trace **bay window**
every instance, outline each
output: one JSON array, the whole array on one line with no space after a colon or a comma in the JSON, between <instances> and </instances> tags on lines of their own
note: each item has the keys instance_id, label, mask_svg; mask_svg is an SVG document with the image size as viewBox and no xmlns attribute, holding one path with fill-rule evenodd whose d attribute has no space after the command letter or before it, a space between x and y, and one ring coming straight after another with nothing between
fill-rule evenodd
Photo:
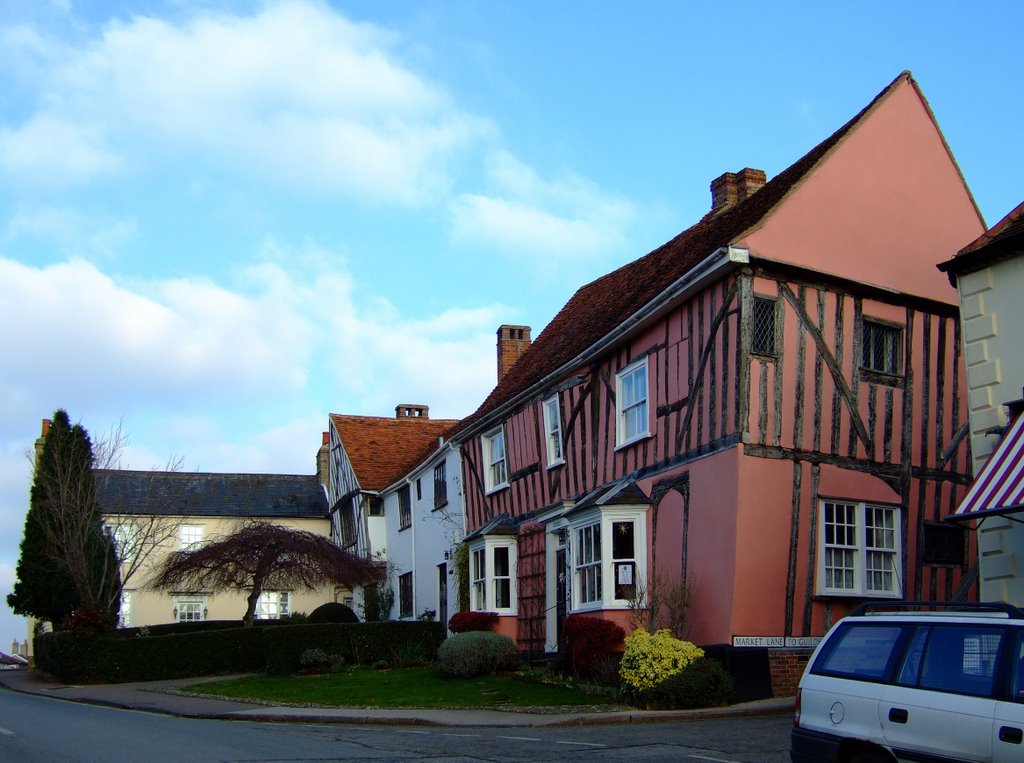
<instances>
[{"instance_id":1,"label":"bay window","mask_svg":"<svg viewBox=\"0 0 1024 763\"><path fill-rule=\"evenodd\" d=\"M471 608L476 611L494 611L500 614L514 614L517 606L515 585L517 557L516 552L517 542L515 536L500 535L481 538L471 543L470 560Z\"/></svg>"},{"instance_id":2,"label":"bay window","mask_svg":"<svg viewBox=\"0 0 1024 763\"><path fill-rule=\"evenodd\" d=\"M646 508L610 507L590 512L570 522L571 554L572 596L571 607L576 610L613 609L629 608L641 589L646 562Z\"/></svg>"}]
</instances>

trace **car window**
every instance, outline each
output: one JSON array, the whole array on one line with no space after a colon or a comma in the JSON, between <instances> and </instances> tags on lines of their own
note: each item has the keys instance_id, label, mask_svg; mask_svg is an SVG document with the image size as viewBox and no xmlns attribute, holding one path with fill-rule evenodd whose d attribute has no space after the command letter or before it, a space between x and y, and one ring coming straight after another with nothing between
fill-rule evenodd
<instances>
[{"instance_id":1,"label":"car window","mask_svg":"<svg viewBox=\"0 0 1024 763\"><path fill-rule=\"evenodd\" d=\"M943 625L931 628L924 651L921 667L919 687L927 689L982 696L992 696L996 662L1005 630L999 628L971 625Z\"/></svg>"},{"instance_id":2,"label":"car window","mask_svg":"<svg viewBox=\"0 0 1024 763\"><path fill-rule=\"evenodd\" d=\"M901 650L897 649L906 630L904 626L896 624L866 623L853 623L838 631L828 642L816 661L812 672L822 674L881 681L887 680L892 673L894 660Z\"/></svg>"},{"instance_id":3,"label":"car window","mask_svg":"<svg viewBox=\"0 0 1024 763\"><path fill-rule=\"evenodd\" d=\"M929 627L919 627L915 631L907 652L897 680L898 684L909 686L916 686L919 680L921 664L925 645L930 631Z\"/></svg>"},{"instance_id":4,"label":"car window","mask_svg":"<svg viewBox=\"0 0 1024 763\"><path fill-rule=\"evenodd\" d=\"M1013 673L1011 687L1011 698L1019 702L1024 702L1024 631L1020 631L1016 637L1016 642L1012 653L1011 666Z\"/></svg>"}]
</instances>

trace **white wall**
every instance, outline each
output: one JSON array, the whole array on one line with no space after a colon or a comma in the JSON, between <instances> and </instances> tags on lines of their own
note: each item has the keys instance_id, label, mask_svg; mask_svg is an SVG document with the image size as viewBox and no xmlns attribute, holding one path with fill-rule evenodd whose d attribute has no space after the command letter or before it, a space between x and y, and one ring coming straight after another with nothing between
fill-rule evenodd
<instances>
[{"instance_id":1,"label":"white wall","mask_svg":"<svg viewBox=\"0 0 1024 763\"><path fill-rule=\"evenodd\" d=\"M439 565L446 564L445 554L462 539L464 532L464 508L459 479L461 469L459 451L445 447L434 458L408 475L406 482L410 488L412 507L412 525L404 530L399 530L399 491L403 483L394 485L384 492L387 535L386 544L392 589L396 595L392 619L400 618L399 576L408 572L413 572L413 598L412 619L419 617L427 610L432 610L438 620L442 617L441 590ZM445 466L448 503L438 509L434 506L434 468L443 461ZM456 594L453 575L446 573L447 617L454 613L456 606ZM417 478L420 482L419 498L416 487Z\"/></svg>"},{"instance_id":2,"label":"white wall","mask_svg":"<svg viewBox=\"0 0 1024 763\"><path fill-rule=\"evenodd\" d=\"M1005 403L1024 397L1024 343L1021 336L1024 316L1024 255L958 278L970 414L973 471L976 475L998 441L997 437L985 434L986 430L1006 423ZM991 517L983 521L978 529L978 542L981 598L985 600L1005 601L1024 607L1024 525L1002 517Z\"/></svg>"}]
</instances>

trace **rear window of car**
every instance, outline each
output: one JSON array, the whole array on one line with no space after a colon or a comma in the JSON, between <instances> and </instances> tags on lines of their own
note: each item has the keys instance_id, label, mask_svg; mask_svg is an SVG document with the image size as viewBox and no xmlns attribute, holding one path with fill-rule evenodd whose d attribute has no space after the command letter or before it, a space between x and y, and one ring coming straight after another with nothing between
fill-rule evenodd
<instances>
[{"instance_id":1,"label":"rear window of car","mask_svg":"<svg viewBox=\"0 0 1024 763\"><path fill-rule=\"evenodd\" d=\"M819 654L812 669L811 673L873 681L888 681L893 673L907 636L907 629L903 625L887 623L850 623L839 628L828 641Z\"/></svg>"}]
</instances>

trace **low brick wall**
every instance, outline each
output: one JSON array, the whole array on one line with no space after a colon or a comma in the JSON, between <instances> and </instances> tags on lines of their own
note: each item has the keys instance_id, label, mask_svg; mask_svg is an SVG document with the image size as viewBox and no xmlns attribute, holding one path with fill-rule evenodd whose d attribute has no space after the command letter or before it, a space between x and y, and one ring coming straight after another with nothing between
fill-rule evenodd
<instances>
[{"instance_id":1,"label":"low brick wall","mask_svg":"<svg viewBox=\"0 0 1024 763\"><path fill-rule=\"evenodd\" d=\"M786 697L795 695L800 679L812 653L812 649L770 649L769 654L769 665L773 697Z\"/></svg>"}]
</instances>

